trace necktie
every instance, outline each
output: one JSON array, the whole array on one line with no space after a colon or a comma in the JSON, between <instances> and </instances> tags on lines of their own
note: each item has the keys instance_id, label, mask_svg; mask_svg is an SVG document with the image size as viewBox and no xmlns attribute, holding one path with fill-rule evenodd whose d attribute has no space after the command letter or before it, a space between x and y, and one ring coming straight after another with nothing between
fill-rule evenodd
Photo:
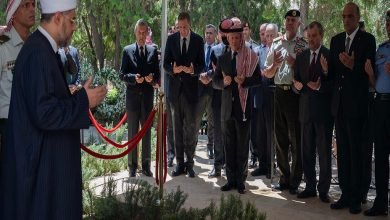
<instances>
[{"instance_id":1,"label":"necktie","mask_svg":"<svg viewBox=\"0 0 390 220\"><path fill-rule=\"evenodd\" d=\"M313 57L310 64L309 69L309 75L311 76L310 79L311 80L313 81L315 77L315 68L316 54L315 52L311 53L313 54Z\"/></svg>"},{"instance_id":2,"label":"necktie","mask_svg":"<svg viewBox=\"0 0 390 220\"><path fill-rule=\"evenodd\" d=\"M183 38L182 51L182 56L185 56L187 51L186 42L186 38Z\"/></svg>"},{"instance_id":3,"label":"necktie","mask_svg":"<svg viewBox=\"0 0 390 220\"><path fill-rule=\"evenodd\" d=\"M350 42L351 38L349 36L346 38L345 51L347 53L349 53L350 46Z\"/></svg>"},{"instance_id":4,"label":"necktie","mask_svg":"<svg viewBox=\"0 0 390 220\"><path fill-rule=\"evenodd\" d=\"M210 60L211 46L208 46L207 49L206 54L206 58L205 63L206 61L205 65L206 63L205 67L205 71L207 71L210 64Z\"/></svg>"},{"instance_id":5,"label":"necktie","mask_svg":"<svg viewBox=\"0 0 390 220\"><path fill-rule=\"evenodd\" d=\"M145 59L145 55L144 48L142 45L140 48L140 55L142 60L144 60Z\"/></svg>"},{"instance_id":6,"label":"necktie","mask_svg":"<svg viewBox=\"0 0 390 220\"><path fill-rule=\"evenodd\" d=\"M236 60L237 52L234 52L233 55L232 62L231 60L232 64L231 62L232 68L232 77L235 77L237 75L236 64Z\"/></svg>"}]
</instances>

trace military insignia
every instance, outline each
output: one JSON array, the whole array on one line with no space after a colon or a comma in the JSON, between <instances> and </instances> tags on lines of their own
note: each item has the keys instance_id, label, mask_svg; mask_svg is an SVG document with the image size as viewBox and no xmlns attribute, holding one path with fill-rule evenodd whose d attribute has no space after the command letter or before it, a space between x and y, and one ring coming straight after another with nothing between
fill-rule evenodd
<instances>
[{"instance_id":1,"label":"military insignia","mask_svg":"<svg viewBox=\"0 0 390 220\"><path fill-rule=\"evenodd\" d=\"M9 37L5 35L1 35L0 38L0 45L5 43L9 41L11 39Z\"/></svg>"},{"instance_id":2,"label":"military insignia","mask_svg":"<svg viewBox=\"0 0 390 220\"><path fill-rule=\"evenodd\" d=\"M306 41L302 38L297 38L296 40L296 44L294 48L294 53L298 54L302 52L306 47Z\"/></svg>"},{"instance_id":3,"label":"military insignia","mask_svg":"<svg viewBox=\"0 0 390 220\"><path fill-rule=\"evenodd\" d=\"M296 17L296 11L293 11L292 13L293 17Z\"/></svg>"},{"instance_id":4,"label":"military insignia","mask_svg":"<svg viewBox=\"0 0 390 220\"><path fill-rule=\"evenodd\" d=\"M12 61L8 61L6 65L8 70L12 72L12 74L15 66L15 60Z\"/></svg>"}]
</instances>

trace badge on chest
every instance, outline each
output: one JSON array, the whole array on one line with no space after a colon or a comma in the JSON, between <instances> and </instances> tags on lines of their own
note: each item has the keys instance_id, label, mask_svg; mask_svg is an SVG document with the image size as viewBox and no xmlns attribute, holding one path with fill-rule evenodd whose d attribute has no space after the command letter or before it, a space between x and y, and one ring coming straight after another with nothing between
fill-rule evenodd
<instances>
[{"instance_id":1,"label":"badge on chest","mask_svg":"<svg viewBox=\"0 0 390 220\"><path fill-rule=\"evenodd\" d=\"M11 61L8 61L6 65L8 71L11 71L13 74L13 72L15 65L15 60Z\"/></svg>"}]
</instances>

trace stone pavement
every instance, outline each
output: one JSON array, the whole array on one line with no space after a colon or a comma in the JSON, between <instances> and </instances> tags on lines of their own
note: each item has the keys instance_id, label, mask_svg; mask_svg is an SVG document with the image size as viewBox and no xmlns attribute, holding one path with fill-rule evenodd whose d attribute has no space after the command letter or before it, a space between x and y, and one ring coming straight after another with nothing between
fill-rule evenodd
<instances>
[{"instance_id":1,"label":"stone pavement","mask_svg":"<svg viewBox=\"0 0 390 220\"><path fill-rule=\"evenodd\" d=\"M259 211L266 212L268 219L313 219L317 220L324 219L341 219L345 220L372 219L390 219L385 217L379 218L366 218L363 214L351 215L347 209L341 210L331 210L328 204L322 203L318 198L302 199L297 199L297 197L289 194L288 191L281 192L271 190L271 181L263 176L260 178L255 178L249 175L246 184L247 193L240 196L244 200L248 200L255 204ZM169 175L174 168L168 168L168 174L167 181L163 188L167 191L175 190L179 186L188 196L184 206L189 207L203 208L207 206L211 200L218 203L222 194L238 194L236 190L228 192L221 192L219 188L226 183L226 177L214 178L208 178L208 173L212 168L212 160L207 159L206 150L206 137L200 136L196 152L195 163L194 169L197 174L196 178L189 178L185 176L181 176L173 178ZM113 175L113 179L117 179L118 192L126 187L129 172L125 171ZM106 177L102 177L92 180L90 186L96 188L95 192L101 192L101 185ZM336 185L331 185L330 198L337 201L340 191ZM372 201L375 196L375 191L370 190L368 204L362 206L363 211L372 206ZM135 178L148 181L150 184L155 185L155 180L140 173ZM152 170L154 173L154 162ZM304 187L304 182L300 187Z\"/></svg>"}]
</instances>

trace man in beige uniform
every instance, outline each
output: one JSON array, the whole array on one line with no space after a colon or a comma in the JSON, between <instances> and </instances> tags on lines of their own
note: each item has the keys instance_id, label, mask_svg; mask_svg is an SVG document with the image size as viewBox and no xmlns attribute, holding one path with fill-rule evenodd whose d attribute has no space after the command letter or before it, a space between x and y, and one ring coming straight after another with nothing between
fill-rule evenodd
<instances>
[{"instance_id":1,"label":"man in beige uniform","mask_svg":"<svg viewBox=\"0 0 390 220\"><path fill-rule=\"evenodd\" d=\"M0 136L1 140L0 145L0 153L1 151L1 146L4 146L5 142L6 123L7 123L11 93L14 64L15 66L15 61L24 42L30 34L30 28L35 24L35 0L9 0L6 11L6 18L7 26L2 28L0 31Z\"/></svg>"}]
</instances>

